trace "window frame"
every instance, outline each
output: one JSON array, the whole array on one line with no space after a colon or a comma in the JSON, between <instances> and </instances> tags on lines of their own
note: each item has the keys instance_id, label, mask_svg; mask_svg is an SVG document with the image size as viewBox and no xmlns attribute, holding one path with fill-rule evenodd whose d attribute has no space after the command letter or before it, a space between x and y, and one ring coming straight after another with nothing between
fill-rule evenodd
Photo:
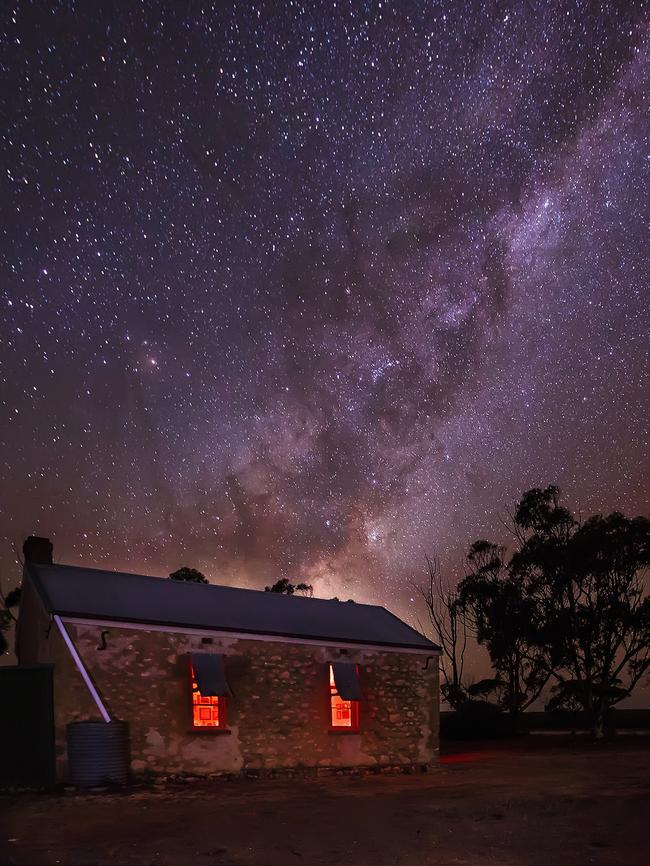
<instances>
[{"instance_id":1,"label":"window frame","mask_svg":"<svg viewBox=\"0 0 650 866\"><path fill-rule=\"evenodd\" d=\"M327 665L328 699L329 729L329 733L336 734L360 733L360 705L361 701L357 700L344 701L340 696L337 690L334 675L333 663L330 661ZM342 702L350 704L350 725L335 725L333 722L334 707L333 702L333 697L338 697ZM359 675L359 665L355 664L357 676Z\"/></svg>"},{"instance_id":2,"label":"window frame","mask_svg":"<svg viewBox=\"0 0 650 866\"><path fill-rule=\"evenodd\" d=\"M225 733L229 732L227 724L227 696L214 696L216 699L218 721L217 724L201 724L197 725L195 722L195 708L201 705L194 702L194 694L200 694L195 677L192 662L190 656L189 663L189 697L190 729L192 733L205 734L212 734ZM208 706L214 706L214 704L208 704Z\"/></svg>"}]
</instances>

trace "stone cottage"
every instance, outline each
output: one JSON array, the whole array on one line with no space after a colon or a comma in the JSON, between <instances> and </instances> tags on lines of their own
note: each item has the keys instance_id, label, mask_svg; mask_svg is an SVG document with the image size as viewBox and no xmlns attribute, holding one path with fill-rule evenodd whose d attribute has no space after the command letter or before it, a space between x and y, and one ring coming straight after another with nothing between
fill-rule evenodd
<instances>
[{"instance_id":1,"label":"stone cottage","mask_svg":"<svg viewBox=\"0 0 650 866\"><path fill-rule=\"evenodd\" d=\"M124 720L129 726L131 765L133 772L208 774L315 768L427 767L437 760L439 720L438 647L383 607L191 583L52 563L52 546L47 539L30 538L24 548L26 560L16 646L20 666L51 666L53 681L53 711L57 777L67 778L66 727L72 721L85 719Z\"/></svg>"}]
</instances>

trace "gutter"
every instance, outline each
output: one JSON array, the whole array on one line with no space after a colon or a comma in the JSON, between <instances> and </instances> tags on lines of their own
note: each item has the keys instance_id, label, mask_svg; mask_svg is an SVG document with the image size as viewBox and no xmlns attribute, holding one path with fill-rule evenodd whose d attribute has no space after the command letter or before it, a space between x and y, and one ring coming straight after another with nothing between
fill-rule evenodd
<instances>
[{"instance_id":1,"label":"gutter","mask_svg":"<svg viewBox=\"0 0 650 866\"><path fill-rule=\"evenodd\" d=\"M106 723L111 723L111 718L95 686L92 681L74 644L66 628L58 614L54 614L53 618L56 625L72 656L76 666L80 673L101 715Z\"/></svg>"},{"instance_id":2,"label":"gutter","mask_svg":"<svg viewBox=\"0 0 650 866\"><path fill-rule=\"evenodd\" d=\"M434 644L422 647L396 644L378 643L370 643L361 641L328 639L315 637L299 637L277 633L264 633L211 628L201 628L180 624L168 625L162 623L78 616L62 612L63 621L74 625L99 626L148 631L231 638L267 642L306 645L342 649L390 652L431 656L441 656L441 650Z\"/></svg>"}]
</instances>

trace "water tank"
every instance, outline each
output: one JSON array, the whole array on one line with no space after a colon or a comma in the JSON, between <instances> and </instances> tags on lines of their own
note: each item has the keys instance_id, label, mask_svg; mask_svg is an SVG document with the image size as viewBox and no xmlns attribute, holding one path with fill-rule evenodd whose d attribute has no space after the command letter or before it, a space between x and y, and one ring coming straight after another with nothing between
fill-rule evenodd
<instances>
[{"instance_id":1,"label":"water tank","mask_svg":"<svg viewBox=\"0 0 650 866\"><path fill-rule=\"evenodd\" d=\"M71 722L67 727L67 745L70 781L81 789L106 785L125 785L128 779L130 759L129 753L128 726L126 722L115 720L108 723L100 720Z\"/></svg>"}]
</instances>

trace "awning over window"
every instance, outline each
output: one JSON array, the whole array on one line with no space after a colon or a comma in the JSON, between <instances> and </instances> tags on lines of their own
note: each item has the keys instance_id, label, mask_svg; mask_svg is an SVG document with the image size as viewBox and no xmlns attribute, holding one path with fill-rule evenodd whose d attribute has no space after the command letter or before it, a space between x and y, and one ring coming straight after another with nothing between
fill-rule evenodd
<instances>
[{"instance_id":1,"label":"awning over window","mask_svg":"<svg viewBox=\"0 0 650 866\"><path fill-rule=\"evenodd\" d=\"M336 689L339 695L343 700L350 701L362 700L363 696L360 689L358 678L358 667L355 663L347 662L332 662L332 667Z\"/></svg>"},{"instance_id":2,"label":"awning over window","mask_svg":"<svg viewBox=\"0 0 650 866\"><path fill-rule=\"evenodd\" d=\"M232 694L226 679L222 655L218 654L198 653L191 653L191 662L199 692L205 697L228 696Z\"/></svg>"}]
</instances>

